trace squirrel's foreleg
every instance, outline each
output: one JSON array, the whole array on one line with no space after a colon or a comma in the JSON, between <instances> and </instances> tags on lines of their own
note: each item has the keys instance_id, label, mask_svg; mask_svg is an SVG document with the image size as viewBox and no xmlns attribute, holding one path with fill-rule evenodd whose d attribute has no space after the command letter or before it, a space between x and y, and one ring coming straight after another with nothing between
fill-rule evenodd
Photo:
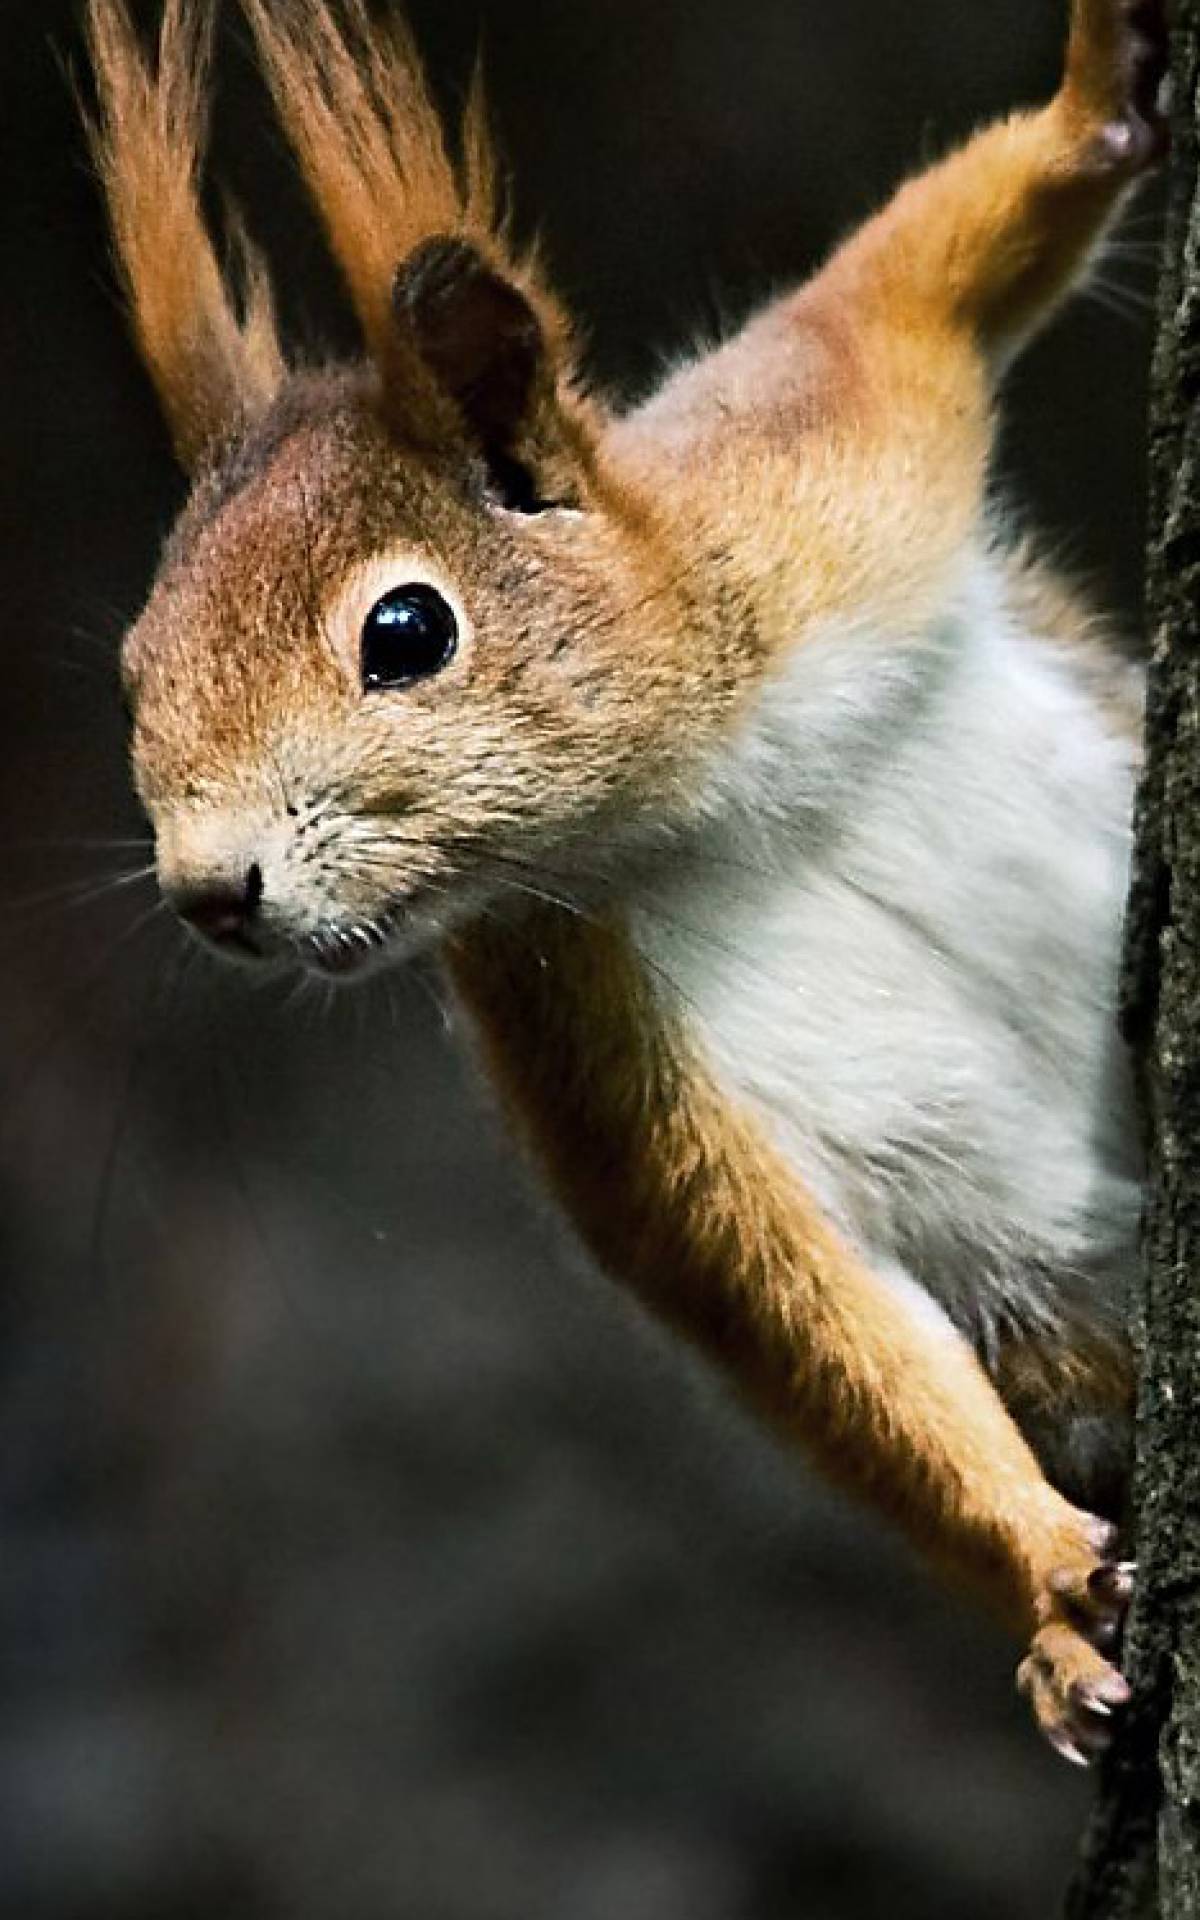
<instances>
[{"instance_id":1,"label":"squirrel's foreleg","mask_svg":"<svg viewBox=\"0 0 1200 1920\"><path fill-rule=\"evenodd\" d=\"M1107 1654L1126 1597L1128 1574L1109 1560L1115 1529L1070 1504L1050 1486L970 1346L913 1283L879 1274L846 1242L748 1115L714 1082L652 990L625 933L548 909L511 930L487 923L460 939L451 957L456 983L478 1026L495 1083L577 1227L601 1264L713 1357L773 1427L806 1450L831 1477L892 1515L937 1564L986 1593L1032 1644L1021 1678L1048 1738L1070 1757L1088 1758L1106 1742L1108 1715L1128 1694Z\"/></svg>"},{"instance_id":2,"label":"squirrel's foreleg","mask_svg":"<svg viewBox=\"0 0 1200 1920\"><path fill-rule=\"evenodd\" d=\"M1156 101L1167 61L1165 0L1075 0L1062 84L1049 106L996 123L908 185L830 262L827 278L851 292L861 320L873 310L890 330L970 335L989 359L1003 363L1046 318L1080 275L1129 188L1163 152L1166 129Z\"/></svg>"},{"instance_id":3,"label":"squirrel's foreleg","mask_svg":"<svg viewBox=\"0 0 1200 1920\"><path fill-rule=\"evenodd\" d=\"M641 463L643 480L667 498L681 459L689 463L685 541L693 524L752 555L760 589L756 606L760 643L788 649L827 619L850 616L860 629L916 631L939 609L981 522L992 437L994 386L1001 370L1080 278L1130 188L1163 148L1166 135L1155 103L1166 56L1165 0L1076 0L1062 86L1048 106L995 123L906 185L801 288L772 302L723 348L685 367L619 429L619 451Z\"/></svg>"}]
</instances>

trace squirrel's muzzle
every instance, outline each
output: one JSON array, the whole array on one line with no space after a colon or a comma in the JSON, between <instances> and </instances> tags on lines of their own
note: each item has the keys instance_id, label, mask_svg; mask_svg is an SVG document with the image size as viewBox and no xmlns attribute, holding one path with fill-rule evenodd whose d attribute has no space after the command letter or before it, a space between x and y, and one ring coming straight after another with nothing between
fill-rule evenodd
<instances>
[{"instance_id":1,"label":"squirrel's muzzle","mask_svg":"<svg viewBox=\"0 0 1200 1920\"><path fill-rule=\"evenodd\" d=\"M165 897L173 909L192 931L214 946L253 955L262 953L254 933L263 894L262 868L256 863L252 863L239 875L210 874L201 879L191 879L164 886Z\"/></svg>"}]
</instances>

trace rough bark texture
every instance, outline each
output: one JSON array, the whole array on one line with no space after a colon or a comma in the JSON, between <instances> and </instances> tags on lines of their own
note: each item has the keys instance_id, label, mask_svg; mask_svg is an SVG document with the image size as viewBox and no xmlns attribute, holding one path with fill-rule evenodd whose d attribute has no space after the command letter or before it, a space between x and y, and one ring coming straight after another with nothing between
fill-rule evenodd
<instances>
[{"instance_id":1,"label":"rough bark texture","mask_svg":"<svg viewBox=\"0 0 1200 1920\"><path fill-rule=\"evenodd\" d=\"M1151 1167L1144 1268L1134 1319L1143 1366L1136 1476L1138 1591L1128 1632L1126 1666L1137 1701L1108 1772L1068 1908L1069 1920L1196 1920L1200 1913L1200 646L1200 321L1197 81L1200 74L1200 0L1177 0L1173 51L1174 147L1152 403L1148 612L1152 649L1148 704L1147 765L1138 804L1123 1000L1124 1028L1138 1058Z\"/></svg>"}]
</instances>

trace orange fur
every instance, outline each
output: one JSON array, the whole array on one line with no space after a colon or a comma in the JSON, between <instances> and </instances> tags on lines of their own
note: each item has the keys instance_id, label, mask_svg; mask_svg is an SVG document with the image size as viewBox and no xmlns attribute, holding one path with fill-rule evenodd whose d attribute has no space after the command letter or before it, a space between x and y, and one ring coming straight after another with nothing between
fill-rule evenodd
<instances>
[{"instance_id":1,"label":"orange fur","mask_svg":"<svg viewBox=\"0 0 1200 1920\"><path fill-rule=\"evenodd\" d=\"M243 0L275 102L351 293L372 356L385 373L395 362L398 339L391 295L397 268L420 244L432 238L456 236L470 241L530 297L557 356L567 358L569 331L564 313L542 280L532 253L519 254L509 243L481 85L476 74L459 130L456 157L452 156L409 32L396 12L373 22L363 0L297 0L285 11L267 0Z\"/></svg>"},{"instance_id":2,"label":"orange fur","mask_svg":"<svg viewBox=\"0 0 1200 1920\"><path fill-rule=\"evenodd\" d=\"M246 8L277 107L349 287L370 348L380 361L387 361L394 333L390 288L399 262L421 241L433 235L461 233L490 241L496 226L496 184L478 90L472 95L464 128L462 166L452 164L439 115L427 90L410 34L395 12L373 27L362 0L340 0L336 10L324 0L297 0L286 12L261 0L246 0Z\"/></svg>"},{"instance_id":3,"label":"orange fur","mask_svg":"<svg viewBox=\"0 0 1200 1920\"><path fill-rule=\"evenodd\" d=\"M880 214L846 245L829 271L841 281L864 326L901 337L911 328L925 338L940 337L948 354L955 340L968 339L989 365L1006 360L1051 313L1071 287L1090 248L1112 216L1115 197L1128 182L1127 173L1094 157L1100 128L1082 119L1062 94L1044 110L1014 116L984 131L950 158L907 184Z\"/></svg>"},{"instance_id":4,"label":"orange fur","mask_svg":"<svg viewBox=\"0 0 1200 1920\"><path fill-rule=\"evenodd\" d=\"M1085 268L1090 251L1146 164L1145 152L1112 147L1109 120L1118 110L1114 22L1128 0L1079 0L1073 12L1066 82L1050 105L991 126L907 184L798 292L776 301L724 346L667 382L650 404L616 427L615 443L647 484L660 488L682 460L705 476L690 507L699 540L720 541L724 525L743 523L748 441L755 447L757 577L775 581L780 645L821 618L869 609L883 631L901 621L916 627L944 595L947 578L982 512L997 371L1052 314ZM1056 630L1084 631L1083 619L1057 620Z\"/></svg>"},{"instance_id":5,"label":"orange fur","mask_svg":"<svg viewBox=\"0 0 1200 1920\"><path fill-rule=\"evenodd\" d=\"M199 206L198 179L204 144L204 104L211 57L213 22L211 1L167 0L155 63L148 60L122 0L88 0L87 26L99 101L98 117L88 123L92 149L108 202L115 247L141 352L155 384L182 463L190 468L264 404L279 386L284 371L269 282L261 260L236 223L233 231L242 297L236 304L221 270Z\"/></svg>"},{"instance_id":6,"label":"orange fur","mask_svg":"<svg viewBox=\"0 0 1200 1920\"><path fill-rule=\"evenodd\" d=\"M530 846L562 857L616 820L669 819L765 680L809 634L845 622L866 633L918 635L944 606L981 522L995 367L1057 303L1144 157L1111 137L1122 107L1123 0L1077 0L1065 87L1051 106L989 130L908 186L801 292L777 301L719 351L677 373L644 409L617 421L574 397L569 327L536 268L507 243L476 94L454 164L402 27L372 27L363 0L246 0L268 77L362 321L372 368L289 379L268 409L280 362L261 289L238 324L200 221L195 186L208 14L169 0L155 81L136 47L120 0L90 0L104 119L96 138L139 337L187 459L241 420L252 427L202 478L125 656L138 711L133 756L168 885L260 859L260 845L293 846L278 810L284 782L354 797L336 908L368 918L383 899L475 898L505 860L518 873ZM885 1287L835 1231L761 1130L721 1089L684 1019L671 1015L612 907L603 924L543 903L505 924L457 922L450 963L507 1103L598 1260L715 1356L770 1421L900 1520L941 1564L985 1587L1037 1640L1028 1682L1048 1726L1069 1718L1071 1689L1101 1686L1106 1664L1077 1626L1106 1614L1091 1587L1108 1535L1052 1489L968 1344ZM545 351L520 452L587 511L527 516L495 511L480 453L396 323L395 271L424 242L462 238L528 298ZM364 709L356 665L363 620L384 566L423 567L469 602L453 702L418 684L405 694L404 724ZM1128 1356L1082 1336L1071 1350L1002 1353L994 1376L1014 1411L1049 1406L1065 1360L1080 1404L1125 1403ZM1017 559L1011 591L1045 603L1047 592ZM368 837L387 819L403 821L393 843ZM1079 627L1058 596L1054 626Z\"/></svg>"},{"instance_id":7,"label":"orange fur","mask_svg":"<svg viewBox=\"0 0 1200 1920\"><path fill-rule=\"evenodd\" d=\"M698 1342L732 1375L742 1393L782 1434L806 1447L829 1476L888 1510L946 1571L981 1588L1019 1629L1034 1630L1053 1575L1066 1567L1086 1578L1102 1538L1095 1524L1051 1490L968 1344L958 1336L934 1337L846 1246L750 1118L733 1108L659 1001L616 921L610 928L543 910L524 920L513 935L486 923L458 940L451 955L455 982L478 1023L490 1073L560 1198L603 1266L633 1286L653 1309Z\"/></svg>"},{"instance_id":8,"label":"orange fur","mask_svg":"<svg viewBox=\"0 0 1200 1920\"><path fill-rule=\"evenodd\" d=\"M1049 317L1069 290L1121 199L1156 151L1157 136L1141 116L1153 110L1136 65L1146 50L1139 45L1136 0L1074 0L1063 84L1049 106L1013 115L977 135L963 148L910 182L841 251L828 271L848 288L862 323L901 339L911 328L928 340L968 336L989 361L1004 361Z\"/></svg>"}]
</instances>

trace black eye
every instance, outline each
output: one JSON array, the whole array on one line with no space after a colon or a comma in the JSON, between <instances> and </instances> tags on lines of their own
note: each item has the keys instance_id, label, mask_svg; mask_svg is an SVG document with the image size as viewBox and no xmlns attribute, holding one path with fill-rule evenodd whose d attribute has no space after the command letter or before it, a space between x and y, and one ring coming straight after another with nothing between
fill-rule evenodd
<instances>
[{"instance_id":1,"label":"black eye","mask_svg":"<svg viewBox=\"0 0 1200 1920\"><path fill-rule=\"evenodd\" d=\"M448 665L456 652L458 631L454 610L437 590L424 583L412 583L389 591L374 604L363 625L361 646L362 685L366 691L396 689L436 673Z\"/></svg>"}]
</instances>

